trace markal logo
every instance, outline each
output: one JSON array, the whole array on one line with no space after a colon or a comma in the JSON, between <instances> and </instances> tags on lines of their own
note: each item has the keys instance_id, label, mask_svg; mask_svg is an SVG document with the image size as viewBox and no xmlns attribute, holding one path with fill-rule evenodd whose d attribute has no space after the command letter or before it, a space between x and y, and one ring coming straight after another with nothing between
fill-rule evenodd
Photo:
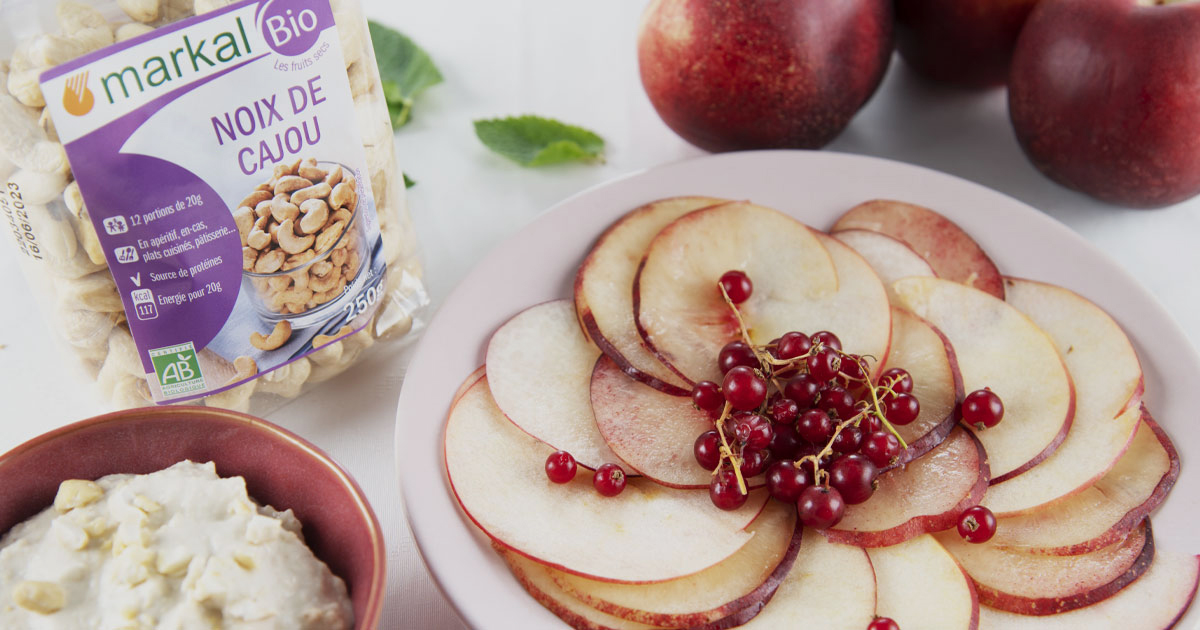
<instances>
[{"instance_id":1,"label":"markal logo","mask_svg":"<svg viewBox=\"0 0 1200 630\"><path fill-rule=\"evenodd\" d=\"M89 72L85 71L69 78L65 84L63 96L63 105L66 112L77 117L83 116L92 111L95 104L95 97L88 85Z\"/></svg>"}]
</instances>

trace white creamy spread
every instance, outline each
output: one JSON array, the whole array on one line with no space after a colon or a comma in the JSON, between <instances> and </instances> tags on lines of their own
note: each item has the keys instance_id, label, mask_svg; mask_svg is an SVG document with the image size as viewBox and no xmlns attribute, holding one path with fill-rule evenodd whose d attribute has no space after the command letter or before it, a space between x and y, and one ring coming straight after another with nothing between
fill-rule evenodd
<instances>
[{"instance_id":1,"label":"white creamy spread","mask_svg":"<svg viewBox=\"0 0 1200 630\"><path fill-rule=\"evenodd\" d=\"M344 583L313 555L300 536L300 525L290 510L282 512L255 504L247 495L244 478L218 478L214 465L186 461L150 475L110 475L95 482L75 480L62 483L53 506L10 530L0 541L0 629L39 630L349 630L353 613Z\"/></svg>"}]
</instances>

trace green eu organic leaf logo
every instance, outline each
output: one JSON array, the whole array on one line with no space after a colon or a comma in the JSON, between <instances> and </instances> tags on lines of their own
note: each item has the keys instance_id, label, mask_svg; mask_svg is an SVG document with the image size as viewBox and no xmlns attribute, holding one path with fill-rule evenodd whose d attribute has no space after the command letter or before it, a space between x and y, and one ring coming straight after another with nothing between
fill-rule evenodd
<instances>
[{"instance_id":1,"label":"green eu organic leaf logo","mask_svg":"<svg viewBox=\"0 0 1200 630\"><path fill-rule=\"evenodd\" d=\"M169 398L183 394L205 390L206 386L196 353L191 342L150 350L149 354L164 397Z\"/></svg>"}]
</instances>

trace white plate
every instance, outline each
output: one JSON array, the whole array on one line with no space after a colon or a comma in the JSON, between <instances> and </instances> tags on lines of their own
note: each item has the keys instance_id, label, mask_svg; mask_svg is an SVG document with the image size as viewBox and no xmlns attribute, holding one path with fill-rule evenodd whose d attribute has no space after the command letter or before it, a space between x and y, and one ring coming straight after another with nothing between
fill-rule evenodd
<instances>
[{"instance_id":1,"label":"white plate","mask_svg":"<svg viewBox=\"0 0 1200 630\"><path fill-rule=\"evenodd\" d=\"M410 527L432 575L457 611L476 630L496 628L560 629L566 626L527 595L460 510L450 492L443 461L443 426L450 399L462 380L483 362L486 340L506 319L531 304L570 296L576 269L599 234L625 211L657 198L680 195L704 195L749 200L787 212L817 229L827 229L844 210L871 198L893 198L929 206L953 219L983 246L1003 273L1061 284L1095 301L1125 327L1142 360L1146 385L1146 404L1186 458L1197 442L1196 403L1188 399L1200 377L1200 361L1177 324L1146 290L1101 252L1070 229L1025 204L974 183L920 167L869 157L822 152L771 151L716 155L641 172L589 189L560 203L487 255L449 296L425 334L408 371L398 405L396 443L398 469ZM1194 533L1200 469L1185 466L1172 496L1154 518L1155 539L1160 549L1199 552ZM1178 627L1189 628L1200 616L1199 606Z\"/></svg>"}]
</instances>

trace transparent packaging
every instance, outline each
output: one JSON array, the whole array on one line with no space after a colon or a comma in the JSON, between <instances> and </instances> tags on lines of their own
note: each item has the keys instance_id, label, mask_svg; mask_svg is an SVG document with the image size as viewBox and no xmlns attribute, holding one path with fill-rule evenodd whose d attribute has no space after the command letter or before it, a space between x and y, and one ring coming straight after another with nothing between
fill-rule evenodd
<instances>
[{"instance_id":1,"label":"transparent packaging","mask_svg":"<svg viewBox=\"0 0 1200 630\"><path fill-rule=\"evenodd\" d=\"M151 387L128 327L124 307L65 152L46 109L38 78L45 70L107 46L146 34L172 23L236 3L230 0L0 0L0 181L6 186L0 207L34 297L64 347L93 375L102 395L119 408L152 405ZM388 269L377 298L379 306L366 327L349 336L346 329L324 338L316 351L238 386L203 398L203 404L237 410L264 412L347 369L378 341L412 340L421 327L420 314L427 303L416 239L406 206L405 185L396 161L393 132L365 17L357 0L331 0L361 136ZM339 240L290 268L256 274L252 264L243 277L259 313L271 319L291 319L302 326L304 317L332 302L284 303L278 292L314 280L352 285L361 276L357 260L363 237L359 212L354 208ZM218 361L217 378L244 377L246 366ZM335 275L327 271L335 254L342 261Z\"/></svg>"}]
</instances>

